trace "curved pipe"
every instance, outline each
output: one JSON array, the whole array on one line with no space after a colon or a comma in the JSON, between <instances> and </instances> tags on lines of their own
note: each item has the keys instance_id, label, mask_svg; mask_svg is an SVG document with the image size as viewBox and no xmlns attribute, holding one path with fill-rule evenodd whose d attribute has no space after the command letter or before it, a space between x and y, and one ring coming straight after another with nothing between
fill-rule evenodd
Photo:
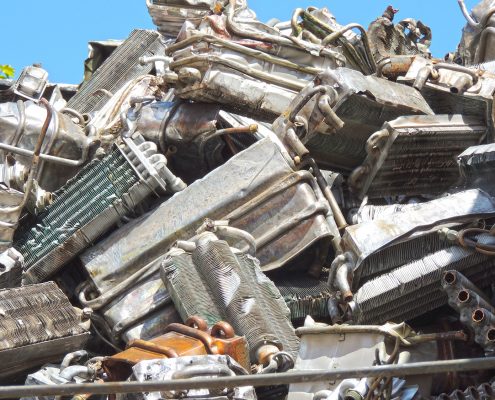
<instances>
[{"instance_id":1,"label":"curved pipe","mask_svg":"<svg viewBox=\"0 0 495 400\"><path fill-rule=\"evenodd\" d=\"M238 10L235 9L236 5L236 0L230 0L230 8L227 13L227 26L234 34L238 36L243 37L254 39L264 42L275 43L283 46L287 46L294 47L294 42L286 38L277 36L262 32L246 31L239 26L237 24L234 19L235 14L240 11L242 11L247 8L247 3L243 4Z\"/></svg>"},{"instance_id":2,"label":"curved pipe","mask_svg":"<svg viewBox=\"0 0 495 400\"><path fill-rule=\"evenodd\" d=\"M430 77L431 76L434 80L438 79L438 72L431 65L427 65L420 69L414 82L413 87L419 91L421 91L424 87L427 81Z\"/></svg>"},{"instance_id":3,"label":"curved pipe","mask_svg":"<svg viewBox=\"0 0 495 400\"><path fill-rule=\"evenodd\" d=\"M167 54L172 54L178 50L203 41L212 44L216 44L224 47L252 57L291 69L310 74L315 75L323 71L321 69L307 66L302 66L291 61L268 54L230 41L224 40L212 35L198 34L173 45L172 45L166 49Z\"/></svg>"},{"instance_id":4,"label":"curved pipe","mask_svg":"<svg viewBox=\"0 0 495 400\"><path fill-rule=\"evenodd\" d=\"M321 94L326 94L328 89L324 85L320 85L313 88L301 98L299 102L295 105L290 113L288 118L290 122L294 123L297 115L312 98L316 95L320 93Z\"/></svg>"},{"instance_id":5,"label":"curved pipe","mask_svg":"<svg viewBox=\"0 0 495 400\"><path fill-rule=\"evenodd\" d=\"M60 377L68 381L72 381L75 377L79 377L88 380L93 380L95 377L95 370L90 367L77 365L75 366L70 366L66 368L60 372Z\"/></svg>"},{"instance_id":6,"label":"curved pipe","mask_svg":"<svg viewBox=\"0 0 495 400\"><path fill-rule=\"evenodd\" d=\"M484 29L482 33L480 38L480 42L478 46L478 50L476 53L474 63L476 64L480 64L484 62L485 62L487 40L488 40L489 35L494 35L495 33L495 27L486 27L488 28Z\"/></svg>"},{"instance_id":7,"label":"curved pipe","mask_svg":"<svg viewBox=\"0 0 495 400\"><path fill-rule=\"evenodd\" d=\"M371 135L367 141L365 146L366 152L369 155L374 155L376 152L376 148L378 148L382 147L378 144L384 140L388 140L390 136L390 132L385 128Z\"/></svg>"},{"instance_id":8,"label":"curved pipe","mask_svg":"<svg viewBox=\"0 0 495 400\"><path fill-rule=\"evenodd\" d=\"M345 124L343 120L336 114L332 107L333 102L328 94L325 94L319 97L318 106L323 115L324 115L325 121L328 125L332 127L336 130L339 130L343 128Z\"/></svg>"},{"instance_id":9,"label":"curved pipe","mask_svg":"<svg viewBox=\"0 0 495 400\"><path fill-rule=\"evenodd\" d=\"M349 277L352 275L353 269L350 263L345 262L337 268L335 276L335 282L336 286L342 294L342 299L347 303L353 300L353 294L350 286Z\"/></svg>"},{"instance_id":10,"label":"curved pipe","mask_svg":"<svg viewBox=\"0 0 495 400\"><path fill-rule=\"evenodd\" d=\"M365 50L366 56L370 65L375 72L377 68L376 63L372 54L371 48L367 34L367 32L362 25L356 23L352 23L345 26L338 31L332 33L325 37L322 41L322 45L325 46L340 38L342 36L348 31L352 29L358 29L361 34L361 40L363 44Z\"/></svg>"},{"instance_id":11,"label":"curved pipe","mask_svg":"<svg viewBox=\"0 0 495 400\"><path fill-rule=\"evenodd\" d=\"M297 80L292 80L276 76L250 67L240 63L217 56L211 55L197 55L195 56L191 56L180 60L174 61L170 63L170 69L174 70L176 68L193 64L197 62L202 64L209 63L216 63L239 71L249 76L292 90L299 92L307 85Z\"/></svg>"},{"instance_id":12,"label":"curved pipe","mask_svg":"<svg viewBox=\"0 0 495 400\"><path fill-rule=\"evenodd\" d=\"M486 13L483 17L481 21L481 25L483 28L487 26L490 19L495 13L495 7L491 7Z\"/></svg>"},{"instance_id":13,"label":"curved pipe","mask_svg":"<svg viewBox=\"0 0 495 400\"><path fill-rule=\"evenodd\" d=\"M466 67L460 66L462 65L443 63L438 63L433 66L434 70L437 71L441 69L444 69L453 71L467 74L471 76L473 80L473 84L477 83L479 79L478 71ZM495 33L495 28L492 28L494 31Z\"/></svg>"},{"instance_id":14,"label":"curved pipe","mask_svg":"<svg viewBox=\"0 0 495 400\"><path fill-rule=\"evenodd\" d=\"M347 302L351 301L353 296L350 286L349 281L349 277L353 275L354 263L355 265L354 259L351 253L347 252L340 255L335 258L331 265L329 273L328 283L331 289L336 290L340 290L342 293L343 300L351 298Z\"/></svg>"},{"instance_id":15,"label":"curved pipe","mask_svg":"<svg viewBox=\"0 0 495 400\"><path fill-rule=\"evenodd\" d=\"M464 0L458 0L458 3L462 13L470 26L474 28L478 28L480 25L480 23L474 20L470 14L465 4Z\"/></svg>"},{"instance_id":16,"label":"curved pipe","mask_svg":"<svg viewBox=\"0 0 495 400\"><path fill-rule=\"evenodd\" d=\"M89 307L96 311L97 310L103 307L141 279L144 279L150 276L154 273L158 271L160 267L160 263L150 263L149 265L137 271L126 279L95 299L89 300L86 297L85 291L89 288L89 284L83 285L79 294L79 300L84 307Z\"/></svg>"},{"instance_id":17,"label":"curved pipe","mask_svg":"<svg viewBox=\"0 0 495 400\"><path fill-rule=\"evenodd\" d=\"M64 357L62 362L60 366L60 371L61 371L68 367L72 362L72 361L77 360L83 357L86 357L88 354L86 350L80 350L70 353L69 353Z\"/></svg>"},{"instance_id":18,"label":"curved pipe","mask_svg":"<svg viewBox=\"0 0 495 400\"><path fill-rule=\"evenodd\" d=\"M291 22L292 32L294 36L299 36L302 30L298 24L298 19L304 14L305 10L301 8L296 8L292 15Z\"/></svg>"},{"instance_id":19,"label":"curved pipe","mask_svg":"<svg viewBox=\"0 0 495 400\"><path fill-rule=\"evenodd\" d=\"M79 121L79 125L85 126L86 122L86 121L83 115L74 109L70 108L65 108L61 110L60 113L69 115L70 116L77 118Z\"/></svg>"},{"instance_id":20,"label":"curved pipe","mask_svg":"<svg viewBox=\"0 0 495 400\"><path fill-rule=\"evenodd\" d=\"M256 256L256 239L249 233L240 229L228 226L217 226L214 231L221 235L230 238L242 240L248 244L249 248L248 252L254 257Z\"/></svg>"}]
</instances>

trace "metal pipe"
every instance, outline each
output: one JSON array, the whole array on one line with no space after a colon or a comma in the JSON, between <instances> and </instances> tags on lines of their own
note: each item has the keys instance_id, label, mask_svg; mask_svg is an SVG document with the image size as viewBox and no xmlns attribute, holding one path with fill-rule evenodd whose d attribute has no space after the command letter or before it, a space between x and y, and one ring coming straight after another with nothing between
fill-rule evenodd
<instances>
[{"instance_id":1,"label":"metal pipe","mask_svg":"<svg viewBox=\"0 0 495 400\"><path fill-rule=\"evenodd\" d=\"M89 300L86 297L85 291L90 286L87 284L82 286L78 297L81 304L85 307L89 307L95 310L101 309L103 307L137 282L150 276L160 270L161 262L153 262L137 271L120 283L114 286L109 290L95 299Z\"/></svg>"},{"instance_id":2,"label":"metal pipe","mask_svg":"<svg viewBox=\"0 0 495 400\"><path fill-rule=\"evenodd\" d=\"M302 158L308 155L310 151L306 148L297 135L293 127L288 127L284 139L292 150L296 153L296 155Z\"/></svg>"},{"instance_id":3,"label":"metal pipe","mask_svg":"<svg viewBox=\"0 0 495 400\"><path fill-rule=\"evenodd\" d=\"M337 288L338 288L342 295L342 299L347 303L353 300L353 294L350 285L349 278L352 274L353 267L350 264L345 262L338 267L335 276L335 284Z\"/></svg>"},{"instance_id":4,"label":"metal pipe","mask_svg":"<svg viewBox=\"0 0 495 400\"><path fill-rule=\"evenodd\" d=\"M327 87L321 85L313 88L301 98L299 102L295 105L289 115L288 120L293 123L294 123L298 114L304 107L315 95L320 94L324 94L328 91Z\"/></svg>"},{"instance_id":5,"label":"metal pipe","mask_svg":"<svg viewBox=\"0 0 495 400\"><path fill-rule=\"evenodd\" d=\"M481 21L481 25L483 28L487 26L490 18L495 14L495 7L492 7L488 9L486 13L483 17Z\"/></svg>"},{"instance_id":6,"label":"metal pipe","mask_svg":"<svg viewBox=\"0 0 495 400\"><path fill-rule=\"evenodd\" d=\"M434 70L437 71L441 69L445 69L470 75L473 79L473 84L477 83L479 79L478 71L459 65L455 64L443 63L438 63L433 66ZM495 27L494 29L493 27L494 31L495 33Z\"/></svg>"},{"instance_id":7,"label":"metal pipe","mask_svg":"<svg viewBox=\"0 0 495 400\"><path fill-rule=\"evenodd\" d=\"M228 49L233 50L251 57L265 61L291 69L310 74L316 75L324 70L308 66L303 66L282 58L273 56L258 50L254 49L229 41L216 37L212 35L198 34L173 45L172 45L166 49L167 54L172 54L176 51L198 42L204 41L211 44L216 44L224 47Z\"/></svg>"},{"instance_id":8,"label":"metal pipe","mask_svg":"<svg viewBox=\"0 0 495 400\"><path fill-rule=\"evenodd\" d=\"M243 29L235 22L234 17L236 13L236 0L230 0L230 6L227 13L227 27L236 35L241 37L245 37L258 40L264 42L275 43L284 46L296 47L292 41L286 38L280 36L276 36L268 33L262 32L246 31ZM241 11L247 8L247 4L244 2L238 11Z\"/></svg>"},{"instance_id":9,"label":"metal pipe","mask_svg":"<svg viewBox=\"0 0 495 400\"><path fill-rule=\"evenodd\" d=\"M480 24L480 23L474 20L470 14L464 2L464 0L458 0L458 3L462 13L470 26L474 28L478 28Z\"/></svg>"},{"instance_id":10,"label":"metal pipe","mask_svg":"<svg viewBox=\"0 0 495 400\"><path fill-rule=\"evenodd\" d=\"M336 130L339 130L343 128L345 124L341 118L337 116L335 112L332 107L332 100L328 94L323 94L318 101L318 106L323 115L324 115L325 121L328 125L332 127Z\"/></svg>"},{"instance_id":11,"label":"metal pipe","mask_svg":"<svg viewBox=\"0 0 495 400\"><path fill-rule=\"evenodd\" d=\"M258 130L258 124L252 124L248 126L242 126L238 127L228 128L217 130L205 135L201 141L199 145L198 151L200 155L204 155L205 156L204 152L204 148L207 142L216 137L225 135L238 134L255 134Z\"/></svg>"},{"instance_id":12,"label":"metal pipe","mask_svg":"<svg viewBox=\"0 0 495 400\"><path fill-rule=\"evenodd\" d=\"M214 231L221 235L229 238L240 239L248 244L248 253L254 257L256 256L256 252L257 248L256 243L256 239L249 233L240 229L228 226L216 226Z\"/></svg>"},{"instance_id":13,"label":"metal pipe","mask_svg":"<svg viewBox=\"0 0 495 400\"><path fill-rule=\"evenodd\" d=\"M86 160L85 155L79 160L71 160L55 156L44 154L40 154L39 157L42 161L46 161L51 162L58 164L70 166L75 167L82 165ZM0 149L3 150L24 156L30 157L34 157L34 152L30 150L24 149L14 146L8 145L0 142ZM85 149L85 154L87 149Z\"/></svg>"},{"instance_id":14,"label":"metal pipe","mask_svg":"<svg viewBox=\"0 0 495 400\"><path fill-rule=\"evenodd\" d=\"M285 88L299 92L307 85L301 81L291 80L267 73L250 67L237 62L213 55L195 55L180 60L174 61L170 63L170 69L174 70L176 68L190 64L193 64L197 62L208 65L214 63L220 64L239 71L254 78L266 81Z\"/></svg>"},{"instance_id":15,"label":"metal pipe","mask_svg":"<svg viewBox=\"0 0 495 400\"><path fill-rule=\"evenodd\" d=\"M352 29L358 29L361 33L361 38L368 61L373 70L376 72L377 67L372 53L371 48L367 34L367 32L362 25L356 23L352 23L343 27L343 28L328 35L322 40L322 45L325 46L338 39L344 35L348 31Z\"/></svg>"},{"instance_id":16,"label":"metal pipe","mask_svg":"<svg viewBox=\"0 0 495 400\"><path fill-rule=\"evenodd\" d=\"M299 27L298 23L298 19L304 14L305 10L301 8L296 8L293 13L293 14L291 18L291 22L292 32L294 36L299 36L299 33L300 35L302 29Z\"/></svg>"},{"instance_id":17,"label":"metal pipe","mask_svg":"<svg viewBox=\"0 0 495 400\"><path fill-rule=\"evenodd\" d=\"M483 31L481 35L480 40L478 47L478 50L475 55L474 63L476 64L480 64L486 61L485 59L487 46L487 41L490 34L492 35L495 34L495 28L493 27L488 27L483 30Z\"/></svg>"},{"instance_id":18,"label":"metal pipe","mask_svg":"<svg viewBox=\"0 0 495 400\"><path fill-rule=\"evenodd\" d=\"M71 108L67 108L67 107L60 111L60 113L65 114L67 114L76 118L79 120L79 124L83 126L86 124L86 121L83 115L76 110Z\"/></svg>"},{"instance_id":19,"label":"metal pipe","mask_svg":"<svg viewBox=\"0 0 495 400\"><path fill-rule=\"evenodd\" d=\"M348 225L348 224L342 212L338 203L333 194L330 187L321 172L317 164L314 159L310 158L305 158L301 166L308 165L310 166L316 179L318 184L330 206L336 223L339 230L345 229Z\"/></svg>"},{"instance_id":20,"label":"metal pipe","mask_svg":"<svg viewBox=\"0 0 495 400\"><path fill-rule=\"evenodd\" d=\"M60 377L68 381L72 381L76 377L80 377L86 380L90 380L94 379L95 375L95 370L92 368L87 366L73 365L75 366L70 366L60 371Z\"/></svg>"},{"instance_id":21,"label":"metal pipe","mask_svg":"<svg viewBox=\"0 0 495 400\"><path fill-rule=\"evenodd\" d=\"M484 358L462 359L443 361L425 362L405 364L384 365L362 368L323 370L251 375L228 377L169 380L165 381L92 383L84 384L6 386L0 387L0 399L54 395L69 396L80 393L97 394L107 394L174 391L197 389L222 389L232 387L240 387L251 386L258 387L302 383L335 381L349 378L401 377L416 375L431 375L440 373L460 371L488 370L495 368L495 357Z\"/></svg>"},{"instance_id":22,"label":"metal pipe","mask_svg":"<svg viewBox=\"0 0 495 400\"><path fill-rule=\"evenodd\" d=\"M430 76L434 79L438 79L438 72L434 70L433 66L431 65L427 65L420 69L416 77L415 81L413 85L414 88L420 91L423 89Z\"/></svg>"},{"instance_id":23,"label":"metal pipe","mask_svg":"<svg viewBox=\"0 0 495 400\"><path fill-rule=\"evenodd\" d=\"M170 60L170 58L165 56L152 56L148 57L144 56L139 58L139 62L142 66L143 65L156 62L169 62Z\"/></svg>"},{"instance_id":24,"label":"metal pipe","mask_svg":"<svg viewBox=\"0 0 495 400\"><path fill-rule=\"evenodd\" d=\"M71 364L73 360L83 358L81 357L86 357L88 354L86 350L80 350L70 353L69 353L64 357L62 362L60 366L60 371L64 370L66 368Z\"/></svg>"}]
</instances>

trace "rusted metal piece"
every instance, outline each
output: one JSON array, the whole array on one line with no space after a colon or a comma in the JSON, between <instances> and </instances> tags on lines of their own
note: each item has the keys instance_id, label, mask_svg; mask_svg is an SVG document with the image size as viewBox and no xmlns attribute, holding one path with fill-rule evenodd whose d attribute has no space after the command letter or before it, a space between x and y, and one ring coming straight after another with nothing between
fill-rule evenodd
<instances>
[{"instance_id":1,"label":"rusted metal piece","mask_svg":"<svg viewBox=\"0 0 495 400\"><path fill-rule=\"evenodd\" d=\"M229 355L246 369L250 369L248 350L245 338L234 335L232 326L224 321L214 326L210 332L205 331L185 325L175 323L168 326L163 335L146 341L138 339L129 342L125 351L105 359L102 366L112 381L125 380L132 374L132 366L144 360L150 360L162 358L169 358L198 355ZM196 324L203 328L206 324L205 320L196 317L189 320L190 324ZM221 332L225 333L222 337L214 336Z\"/></svg>"}]
</instances>

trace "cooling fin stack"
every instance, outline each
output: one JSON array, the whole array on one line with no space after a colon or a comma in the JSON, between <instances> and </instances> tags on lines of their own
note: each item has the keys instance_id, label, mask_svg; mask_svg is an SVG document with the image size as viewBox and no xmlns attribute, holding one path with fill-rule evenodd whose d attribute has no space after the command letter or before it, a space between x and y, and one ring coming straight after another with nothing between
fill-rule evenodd
<instances>
[{"instance_id":1,"label":"cooling fin stack","mask_svg":"<svg viewBox=\"0 0 495 400\"><path fill-rule=\"evenodd\" d=\"M0 308L3 312L0 316L0 380L29 368L51 361L56 361L68 352L78 350L83 347L90 335L81 325L81 316L54 282L48 282L42 284L32 285L0 291Z\"/></svg>"},{"instance_id":2,"label":"cooling fin stack","mask_svg":"<svg viewBox=\"0 0 495 400\"><path fill-rule=\"evenodd\" d=\"M406 212L398 212L371 221L367 221L347 228L343 237L343 246L345 250L351 252L356 261L354 271L353 286L355 290L369 280L388 272L409 262L421 259L426 254L430 254L452 246L451 242L437 232L444 225L455 226L495 216L495 199L479 189L473 189L464 191L424 203L409 206Z\"/></svg>"},{"instance_id":3,"label":"cooling fin stack","mask_svg":"<svg viewBox=\"0 0 495 400\"><path fill-rule=\"evenodd\" d=\"M108 98L104 91L107 91L114 94L131 80L147 74L153 69L153 63L141 65L139 61L140 57L147 57L157 55L164 55L165 49L159 33L151 30L142 30L136 29L130 34L129 38L119 45L102 65L98 68L89 81L85 82L74 96L68 102L67 107L74 109L82 114L97 111L108 102Z\"/></svg>"},{"instance_id":4,"label":"cooling fin stack","mask_svg":"<svg viewBox=\"0 0 495 400\"><path fill-rule=\"evenodd\" d=\"M164 263L162 277L179 313L184 320L197 314L211 324L224 320L232 324L237 334L246 336L251 352L251 361L256 359L255 350L267 342L280 344L282 350L296 356L298 349L298 340L289 319L290 313L280 293L271 280L263 274L256 259L245 254L233 253L226 241L213 240L200 243L192 253L173 254Z\"/></svg>"},{"instance_id":5,"label":"cooling fin stack","mask_svg":"<svg viewBox=\"0 0 495 400\"><path fill-rule=\"evenodd\" d=\"M479 143L486 137L488 129L485 123L477 118L460 115L437 115L433 116L415 116L401 117L391 122L385 124L384 128L370 137L366 145L367 157L363 165L355 170L350 180L353 191L360 197L378 198L401 195L411 196L426 194L440 194L444 192L458 181L459 175L456 156L467 148Z\"/></svg>"},{"instance_id":6,"label":"cooling fin stack","mask_svg":"<svg viewBox=\"0 0 495 400\"><path fill-rule=\"evenodd\" d=\"M126 144L122 148L115 146L109 155L99 161L93 161L85 167L61 189L54 194L55 201L15 240L14 246L25 258L25 270L22 283L35 283L44 281L75 256L112 227L151 194L165 189L166 184L157 171L157 168L164 168L166 161L163 155L156 154L156 145L149 142L143 142L138 145L131 139L124 139Z\"/></svg>"},{"instance_id":7,"label":"cooling fin stack","mask_svg":"<svg viewBox=\"0 0 495 400\"><path fill-rule=\"evenodd\" d=\"M292 274L290 276L282 278L277 278L274 280L277 287L285 301L291 313L291 319L294 324L298 324L303 323L305 318L309 315L316 320L328 319L329 314L328 305L328 301L334 297L328 285L326 277L323 279L316 279L311 277L307 274Z\"/></svg>"},{"instance_id":8,"label":"cooling fin stack","mask_svg":"<svg viewBox=\"0 0 495 400\"><path fill-rule=\"evenodd\" d=\"M444 271L453 270L461 272L469 279L481 288L489 287L495 276L495 259L481 254L474 251L456 246L451 247L434 252L415 261L406 264L367 282L359 288L354 297L354 304L353 321L357 324L381 324L389 321L400 322L409 320L447 304L447 295L442 291L441 281ZM484 235L477 238L482 243L494 245L495 239L488 235Z\"/></svg>"}]
</instances>

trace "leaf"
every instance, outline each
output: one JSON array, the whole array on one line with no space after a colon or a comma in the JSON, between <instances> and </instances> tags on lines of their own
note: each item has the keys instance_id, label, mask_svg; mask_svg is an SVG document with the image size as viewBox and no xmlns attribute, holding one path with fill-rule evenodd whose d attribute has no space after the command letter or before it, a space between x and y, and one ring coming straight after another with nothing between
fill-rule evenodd
<instances>
[{"instance_id":1,"label":"leaf","mask_svg":"<svg viewBox=\"0 0 495 400\"><path fill-rule=\"evenodd\" d=\"M0 77L3 78L11 78L14 76L15 72L14 68L12 66L8 65L0 65L0 73L1 71Z\"/></svg>"}]
</instances>

